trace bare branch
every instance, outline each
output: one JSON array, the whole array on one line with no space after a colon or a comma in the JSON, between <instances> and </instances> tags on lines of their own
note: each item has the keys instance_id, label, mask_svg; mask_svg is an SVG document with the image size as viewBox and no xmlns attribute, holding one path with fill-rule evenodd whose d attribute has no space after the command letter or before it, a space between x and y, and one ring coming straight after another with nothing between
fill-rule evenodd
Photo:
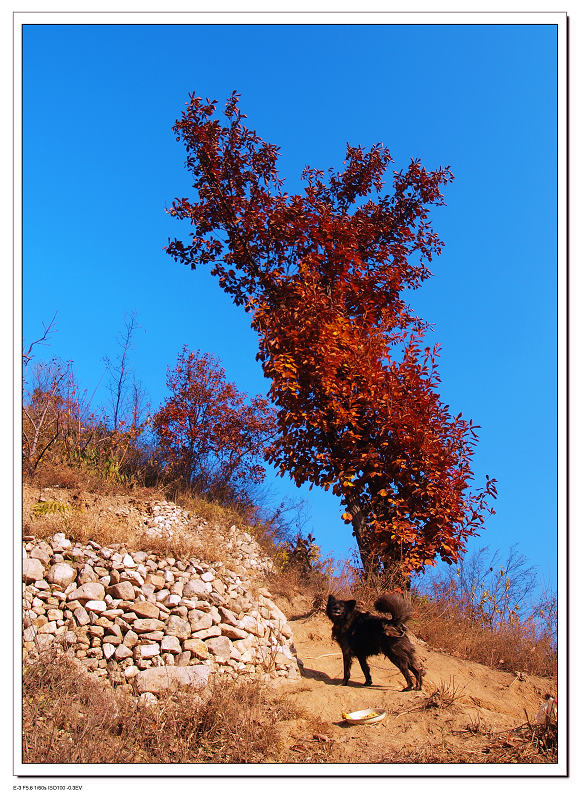
<instances>
[{"instance_id":1,"label":"bare branch","mask_svg":"<svg viewBox=\"0 0 580 800\"><path fill-rule=\"evenodd\" d=\"M22 355L23 361L25 366L29 363L32 358L32 351L34 346L42 342L46 341L53 328L56 318L58 312L55 312L50 322L47 326L42 323L43 327L43 332L42 336L32 342L27 349Z\"/></svg>"}]
</instances>

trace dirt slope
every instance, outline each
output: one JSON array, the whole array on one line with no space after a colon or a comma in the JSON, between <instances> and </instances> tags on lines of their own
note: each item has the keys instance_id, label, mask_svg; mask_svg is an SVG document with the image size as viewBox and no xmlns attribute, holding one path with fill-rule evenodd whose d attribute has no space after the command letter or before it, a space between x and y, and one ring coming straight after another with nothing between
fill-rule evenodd
<instances>
[{"instance_id":1,"label":"dirt slope","mask_svg":"<svg viewBox=\"0 0 580 800\"><path fill-rule=\"evenodd\" d=\"M353 663L351 681L349 687L342 687L342 657L338 645L330 639L331 624L324 614L306 616L312 601L296 595L290 604L284 596L274 598L289 619L298 656L303 663L302 676L298 682L278 684L274 690L290 698L298 710L293 719L279 723L287 750L297 762L355 763L450 762L464 763L517 761L521 756L517 732L506 733L526 723L525 711L532 722L546 693L556 694L555 682L551 680L499 671L429 649L422 642L414 640L426 671L422 692L402 692L405 682L397 669L387 659L376 657L369 659L374 685L366 688L358 662ZM100 496L87 492L56 488L42 490L23 487L23 516L26 529L31 523L33 505L40 501L56 501L70 504L76 510L70 519L61 518L73 536L82 529L84 535L99 538L104 531L126 542L138 541L143 531L142 516L149 506L145 497ZM376 725L350 726L342 720L342 713L369 707L385 708L388 716ZM61 520L58 516L45 519L51 530ZM212 526L207 526L202 534L207 538ZM33 528L45 524L42 517ZM429 699L437 689L441 696ZM528 754L535 758L533 747ZM547 760L538 756L538 763Z\"/></svg>"},{"instance_id":2,"label":"dirt slope","mask_svg":"<svg viewBox=\"0 0 580 800\"><path fill-rule=\"evenodd\" d=\"M494 670L481 665L427 649L423 643L415 639L417 650L426 669L423 692L401 692L406 683L398 670L387 660L379 656L369 659L374 686L365 687L362 672L357 662L353 663L351 682L348 687L341 686L342 659L339 647L330 637L330 623L323 614L311 618L290 620L297 652L304 665L300 682L279 689L290 695L304 716L285 724L287 736L294 741L287 746L298 754L301 748L307 753L311 741L324 742L327 749L326 759L332 763L429 762L476 762L484 760L510 761L509 750L518 744L518 735L503 733L526 723L525 710L532 722L546 692L555 693L555 684L549 680L525 675L522 680L513 674ZM376 707L388 710L385 719L374 725L349 725L342 720L342 712L367 708ZM428 709L423 706L437 688L442 693ZM491 733L504 735L491 737Z\"/></svg>"}]
</instances>

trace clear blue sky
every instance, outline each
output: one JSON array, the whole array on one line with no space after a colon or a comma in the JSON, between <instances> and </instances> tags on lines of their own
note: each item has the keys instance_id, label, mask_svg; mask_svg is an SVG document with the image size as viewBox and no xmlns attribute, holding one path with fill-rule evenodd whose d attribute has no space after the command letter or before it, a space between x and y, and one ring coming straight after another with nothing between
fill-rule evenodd
<instances>
[{"instance_id":1,"label":"clear blue sky","mask_svg":"<svg viewBox=\"0 0 580 800\"><path fill-rule=\"evenodd\" d=\"M434 276L412 297L412 305L435 326L434 338L442 344L441 393L445 403L482 426L474 468L479 480L487 473L498 478L497 512L470 550L485 544L503 551L515 543L551 584L556 585L556 27L547 25L224 26L132 26L32 25L23 27L23 339L28 344L57 311L57 330L39 355L73 360L79 385L95 396L94 407L106 403L103 357L117 353L116 338L127 312L135 311L139 324L131 364L156 409L165 395L165 373L183 344L219 355L230 379L247 393L265 393L268 387L255 360L256 342L245 313L235 307L204 268L193 272L175 263L161 250L171 236L187 237L187 227L164 214L174 197L191 193L183 149L170 131L191 91L223 101L235 88L242 94L241 107L258 134L281 147L280 171L293 191L305 163L321 169L342 164L346 142L368 146L381 140L390 150L398 167L419 156L428 168L450 165L456 179L446 192L448 206L435 210L435 226L447 246L432 266ZM274 499L292 495L309 499L312 531L324 551L345 557L354 541L334 497L317 490L301 492L271 475L268 482Z\"/></svg>"}]
</instances>

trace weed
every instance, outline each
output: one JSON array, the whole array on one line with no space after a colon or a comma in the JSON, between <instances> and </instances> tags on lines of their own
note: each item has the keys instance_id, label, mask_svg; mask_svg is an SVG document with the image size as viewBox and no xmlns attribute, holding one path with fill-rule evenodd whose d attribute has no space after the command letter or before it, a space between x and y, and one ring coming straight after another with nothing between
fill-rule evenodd
<instances>
[{"instance_id":1,"label":"weed","mask_svg":"<svg viewBox=\"0 0 580 800\"><path fill-rule=\"evenodd\" d=\"M28 763L257 763L282 760L282 742L278 730L279 723L293 718L296 712L290 701L275 698L261 681L218 679L201 693L184 686L178 693L166 693L156 705L140 708L126 688L114 689L87 674L68 655L51 655L34 662L23 671L23 762Z\"/></svg>"},{"instance_id":2,"label":"weed","mask_svg":"<svg viewBox=\"0 0 580 800\"><path fill-rule=\"evenodd\" d=\"M67 503L61 503L57 501L43 501L35 504L32 510L33 517L38 518L50 514L57 514L66 515L72 512L72 507Z\"/></svg>"}]
</instances>

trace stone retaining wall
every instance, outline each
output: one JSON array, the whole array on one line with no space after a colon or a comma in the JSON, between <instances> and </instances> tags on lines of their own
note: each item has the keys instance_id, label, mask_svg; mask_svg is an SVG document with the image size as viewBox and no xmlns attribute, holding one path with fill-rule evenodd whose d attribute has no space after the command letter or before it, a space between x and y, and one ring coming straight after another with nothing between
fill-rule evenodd
<instances>
[{"instance_id":1,"label":"stone retaining wall","mask_svg":"<svg viewBox=\"0 0 580 800\"><path fill-rule=\"evenodd\" d=\"M217 562L210 564L194 558L185 560L158 556L149 551L129 552L122 546L102 546L94 540L85 545L70 541L60 532L48 542L25 537L23 557L24 660L34 658L42 649L58 646L70 650L91 673L108 678L114 684L131 683L138 694L153 695L181 683L203 686L211 673L242 674L291 679L299 678L299 669L289 624L267 589L256 586L245 565L266 569L272 564L261 557L259 548L249 535L234 528L224 537L224 547L240 557L240 574ZM155 527L161 526L160 507L155 509Z\"/></svg>"}]
</instances>

